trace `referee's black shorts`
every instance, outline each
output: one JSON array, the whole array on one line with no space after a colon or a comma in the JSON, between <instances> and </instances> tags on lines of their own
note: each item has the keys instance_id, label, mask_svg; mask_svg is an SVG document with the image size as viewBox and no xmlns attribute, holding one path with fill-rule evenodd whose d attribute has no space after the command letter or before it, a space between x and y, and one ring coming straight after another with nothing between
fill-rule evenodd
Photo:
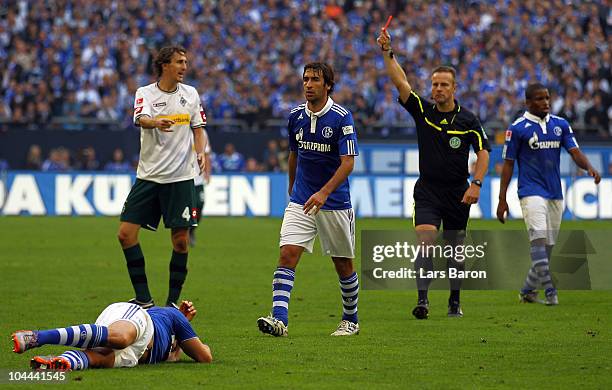
<instances>
[{"instance_id":1,"label":"referee's black shorts","mask_svg":"<svg viewBox=\"0 0 612 390\"><path fill-rule=\"evenodd\" d=\"M415 226L426 224L436 226L439 231L441 224L444 231L460 231L466 229L469 217L470 205L461 203L463 196L469 185L467 182L454 186L442 186L419 179L416 183L414 189L414 209L413 220Z\"/></svg>"}]
</instances>

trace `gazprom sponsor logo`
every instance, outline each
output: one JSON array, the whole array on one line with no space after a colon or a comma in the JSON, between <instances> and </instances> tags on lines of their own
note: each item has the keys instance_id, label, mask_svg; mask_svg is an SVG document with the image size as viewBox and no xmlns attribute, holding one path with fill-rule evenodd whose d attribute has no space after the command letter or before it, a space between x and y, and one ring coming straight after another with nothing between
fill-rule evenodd
<instances>
[{"instance_id":1,"label":"gazprom sponsor logo","mask_svg":"<svg viewBox=\"0 0 612 390\"><path fill-rule=\"evenodd\" d=\"M534 132L531 138L529 139L528 143L531 149L535 150L544 149L549 149L560 148L560 141L539 141L538 138L537 133Z\"/></svg>"},{"instance_id":2,"label":"gazprom sponsor logo","mask_svg":"<svg viewBox=\"0 0 612 390\"><path fill-rule=\"evenodd\" d=\"M313 142L299 141L299 148L302 149L320 152L331 152L331 145L329 144L325 144Z\"/></svg>"}]
</instances>

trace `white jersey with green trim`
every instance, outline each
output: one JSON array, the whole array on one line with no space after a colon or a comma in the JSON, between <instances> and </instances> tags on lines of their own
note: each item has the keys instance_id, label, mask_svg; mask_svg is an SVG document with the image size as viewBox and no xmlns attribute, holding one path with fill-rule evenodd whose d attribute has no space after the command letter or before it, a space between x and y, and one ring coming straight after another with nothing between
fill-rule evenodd
<instances>
[{"instance_id":1,"label":"white jersey with green trim","mask_svg":"<svg viewBox=\"0 0 612 390\"><path fill-rule=\"evenodd\" d=\"M161 90L156 82L138 89L135 94L134 115L134 124L139 126L139 119L144 116L148 116L152 118L168 118L176 123L170 127L171 132L166 132L156 129L146 129L141 127L141 144L140 157L137 172L137 178L164 184L192 179L197 175L194 166L195 156L193 152L194 144L193 129L204 127L206 123L206 117L200 101L199 95L194 87L179 83L173 92L166 92Z\"/></svg>"}]
</instances>

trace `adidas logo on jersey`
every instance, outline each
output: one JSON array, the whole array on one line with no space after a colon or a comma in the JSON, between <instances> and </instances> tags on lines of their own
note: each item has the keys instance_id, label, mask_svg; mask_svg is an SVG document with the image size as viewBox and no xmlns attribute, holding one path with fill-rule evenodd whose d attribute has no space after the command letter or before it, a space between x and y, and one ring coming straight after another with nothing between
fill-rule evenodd
<instances>
[{"instance_id":1,"label":"adidas logo on jersey","mask_svg":"<svg viewBox=\"0 0 612 390\"><path fill-rule=\"evenodd\" d=\"M300 113L300 117L299 115L298 120L302 120L303 118L303 113Z\"/></svg>"},{"instance_id":2,"label":"adidas logo on jersey","mask_svg":"<svg viewBox=\"0 0 612 390\"><path fill-rule=\"evenodd\" d=\"M448 123L446 119L447 118L443 119L440 123L441 124L447 125Z\"/></svg>"}]
</instances>

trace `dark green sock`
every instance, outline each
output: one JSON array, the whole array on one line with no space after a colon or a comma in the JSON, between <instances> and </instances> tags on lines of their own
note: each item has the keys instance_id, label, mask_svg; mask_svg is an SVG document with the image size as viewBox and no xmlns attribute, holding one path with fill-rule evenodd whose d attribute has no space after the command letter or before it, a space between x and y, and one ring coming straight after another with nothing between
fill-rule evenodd
<instances>
[{"instance_id":1,"label":"dark green sock","mask_svg":"<svg viewBox=\"0 0 612 390\"><path fill-rule=\"evenodd\" d=\"M137 244L129 248L123 250L126 259L128 270L132 284L136 294L136 300L143 302L149 302L152 298L149 289L145 269L145 262L143 253L139 244Z\"/></svg>"},{"instance_id":2,"label":"dark green sock","mask_svg":"<svg viewBox=\"0 0 612 390\"><path fill-rule=\"evenodd\" d=\"M181 293L183 284L186 278L187 272L187 265L188 253L178 253L173 250L170 265L169 294L166 304L177 303Z\"/></svg>"}]
</instances>

